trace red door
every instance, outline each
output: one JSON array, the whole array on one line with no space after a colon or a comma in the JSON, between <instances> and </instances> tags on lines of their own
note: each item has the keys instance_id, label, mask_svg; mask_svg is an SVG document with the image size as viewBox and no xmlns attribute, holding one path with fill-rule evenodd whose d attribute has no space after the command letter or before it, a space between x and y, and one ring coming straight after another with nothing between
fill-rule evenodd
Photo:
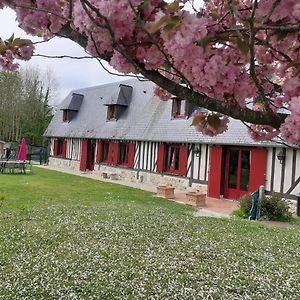
<instances>
[{"instance_id":1,"label":"red door","mask_svg":"<svg viewBox=\"0 0 300 300\"><path fill-rule=\"evenodd\" d=\"M230 148L227 150L226 161L226 166L225 187L224 194L225 198L234 199L238 199L249 192L250 165L250 149L234 148Z\"/></svg>"},{"instance_id":2,"label":"red door","mask_svg":"<svg viewBox=\"0 0 300 300\"><path fill-rule=\"evenodd\" d=\"M209 197L218 198L220 197L221 186L222 166L222 151L223 151L222 147L218 146L219 147L213 146L210 149L210 165L209 169L208 186L208 195Z\"/></svg>"},{"instance_id":3,"label":"red door","mask_svg":"<svg viewBox=\"0 0 300 300\"><path fill-rule=\"evenodd\" d=\"M95 142L94 144L91 140L83 139L82 144L81 158L80 165L80 169L81 171L92 170L90 171L94 170L94 166L95 148Z\"/></svg>"}]
</instances>

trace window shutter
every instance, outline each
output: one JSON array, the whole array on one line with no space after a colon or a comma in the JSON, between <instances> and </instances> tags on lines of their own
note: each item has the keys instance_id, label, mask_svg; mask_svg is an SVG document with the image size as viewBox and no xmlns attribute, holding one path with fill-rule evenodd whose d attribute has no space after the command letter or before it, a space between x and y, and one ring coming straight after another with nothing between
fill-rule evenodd
<instances>
[{"instance_id":1,"label":"window shutter","mask_svg":"<svg viewBox=\"0 0 300 300\"><path fill-rule=\"evenodd\" d=\"M101 160L101 153L102 143L103 142L99 141L97 143L97 148L96 161L98 164Z\"/></svg>"},{"instance_id":2,"label":"window shutter","mask_svg":"<svg viewBox=\"0 0 300 300\"><path fill-rule=\"evenodd\" d=\"M66 158L67 146L67 140L65 139L63 139L62 144L62 157L65 158Z\"/></svg>"},{"instance_id":3,"label":"window shutter","mask_svg":"<svg viewBox=\"0 0 300 300\"><path fill-rule=\"evenodd\" d=\"M182 176L186 176L187 171L188 153L188 146L182 145L181 147L180 145L179 160L179 170L178 175Z\"/></svg>"},{"instance_id":4,"label":"window shutter","mask_svg":"<svg viewBox=\"0 0 300 300\"><path fill-rule=\"evenodd\" d=\"M163 173L161 172L163 172L164 162L164 144L159 144L158 147L157 164L157 172Z\"/></svg>"},{"instance_id":5,"label":"window shutter","mask_svg":"<svg viewBox=\"0 0 300 300\"><path fill-rule=\"evenodd\" d=\"M119 143L115 143L117 142L113 143L112 144L113 152L112 163L115 167L116 166L118 165L119 155Z\"/></svg>"},{"instance_id":6,"label":"window shutter","mask_svg":"<svg viewBox=\"0 0 300 300\"><path fill-rule=\"evenodd\" d=\"M129 145L128 160L128 167L130 168L134 168L134 161L135 149L135 145L134 143L130 143Z\"/></svg>"},{"instance_id":7,"label":"window shutter","mask_svg":"<svg viewBox=\"0 0 300 300\"><path fill-rule=\"evenodd\" d=\"M56 139L54 139L53 152L53 156L57 156L58 144L58 140Z\"/></svg>"},{"instance_id":8,"label":"window shutter","mask_svg":"<svg viewBox=\"0 0 300 300\"><path fill-rule=\"evenodd\" d=\"M252 148L250 154L250 169L249 188L249 192L254 192L261 185L265 186L266 182L265 183L266 175L267 154L267 150L263 148Z\"/></svg>"},{"instance_id":9,"label":"window shutter","mask_svg":"<svg viewBox=\"0 0 300 300\"><path fill-rule=\"evenodd\" d=\"M113 164L113 156L114 148L114 144L113 142L109 142L109 148L108 159L107 163L111 165Z\"/></svg>"},{"instance_id":10,"label":"window shutter","mask_svg":"<svg viewBox=\"0 0 300 300\"><path fill-rule=\"evenodd\" d=\"M208 189L208 195L209 197L218 198L220 197L221 183L222 160L222 147L218 146L219 147L212 146L210 149L210 163L209 168Z\"/></svg>"},{"instance_id":11,"label":"window shutter","mask_svg":"<svg viewBox=\"0 0 300 300\"><path fill-rule=\"evenodd\" d=\"M172 109L171 116L174 117L176 116L177 106L177 99L173 99L172 102Z\"/></svg>"},{"instance_id":12,"label":"window shutter","mask_svg":"<svg viewBox=\"0 0 300 300\"><path fill-rule=\"evenodd\" d=\"M83 139L82 142L81 156L80 165L80 170L82 171L86 171L87 155L87 147L88 141L87 139Z\"/></svg>"}]
</instances>

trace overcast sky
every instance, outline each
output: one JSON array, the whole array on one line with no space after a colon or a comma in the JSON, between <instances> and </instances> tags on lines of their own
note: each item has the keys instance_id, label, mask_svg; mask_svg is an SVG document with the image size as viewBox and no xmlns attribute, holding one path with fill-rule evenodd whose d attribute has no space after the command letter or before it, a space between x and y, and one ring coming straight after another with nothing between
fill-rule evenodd
<instances>
[{"instance_id":1,"label":"overcast sky","mask_svg":"<svg viewBox=\"0 0 300 300\"><path fill-rule=\"evenodd\" d=\"M70 91L74 89L92 86L121 80L125 78L111 75L102 69L101 65L97 61L93 59L76 60L72 59L50 59L37 57L33 57L29 62L24 62L20 61L20 66L36 66L45 71L50 69L58 83L58 89L57 98L55 102L59 102L64 99ZM59 38L55 38L47 43L37 45L35 53L41 54L54 55L86 56L87 55L80 46L70 40ZM0 37L3 39L9 38L13 33L19 37L28 37L24 31L17 26L15 13L9 9L0 10ZM30 36L30 40L39 40Z\"/></svg>"},{"instance_id":2,"label":"overcast sky","mask_svg":"<svg viewBox=\"0 0 300 300\"><path fill-rule=\"evenodd\" d=\"M40 70L45 71L50 70L58 83L58 90L55 102L58 103L64 99L71 90L75 89L113 82L122 80L126 78L107 73L96 60L92 59L77 60L64 58L65 59L50 59L37 57L33 57L29 62L20 62L20 66L31 66L38 67ZM87 55L79 45L69 40L61 38L54 38L49 42L37 45L35 53L39 54L54 55L86 56ZM16 37L28 38L34 41L39 40L31 36L28 37L24 31L19 28L15 20L16 18L14 11L8 9L0 10L0 37L3 39L7 39L14 33ZM195 3L199 6L201 2L200 0L196 0Z\"/></svg>"}]
</instances>

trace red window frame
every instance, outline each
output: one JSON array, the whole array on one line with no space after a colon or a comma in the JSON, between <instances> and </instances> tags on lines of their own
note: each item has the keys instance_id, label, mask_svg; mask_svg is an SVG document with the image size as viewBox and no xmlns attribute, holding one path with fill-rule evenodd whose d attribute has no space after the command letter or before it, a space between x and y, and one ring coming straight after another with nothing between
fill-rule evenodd
<instances>
[{"instance_id":1,"label":"red window frame","mask_svg":"<svg viewBox=\"0 0 300 300\"><path fill-rule=\"evenodd\" d=\"M166 145L165 148L165 157L164 170L166 173L177 174L179 173L180 167L180 145Z\"/></svg>"},{"instance_id":2,"label":"red window frame","mask_svg":"<svg viewBox=\"0 0 300 300\"><path fill-rule=\"evenodd\" d=\"M113 163L113 157L114 147L114 143L107 140L98 140L97 145L96 162L99 163L107 164L112 165Z\"/></svg>"},{"instance_id":3,"label":"red window frame","mask_svg":"<svg viewBox=\"0 0 300 300\"><path fill-rule=\"evenodd\" d=\"M65 139L59 138L54 140L54 156L59 157L65 158L66 156L66 151L67 143Z\"/></svg>"},{"instance_id":4,"label":"red window frame","mask_svg":"<svg viewBox=\"0 0 300 300\"><path fill-rule=\"evenodd\" d=\"M107 108L107 120L116 120L116 105L108 105Z\"/></svg>"},{"instance_id":5,"label":"red window frame","mask_svg":"<svg viewBox=\"0 0 300 300\"><path fill-rule=\"evenodd\" d=\"M69 110L65 109L64 111L63 109L63 122L69 122L70 120Z\"/></svg>"},{"instance_id":6,"label":"red window frame","mask_svg":"<svg viewBox=\"0 0 300 300\"><path fill-rule=\"evenodd\" d=\"M118 164L122 166L128 166L129 158L129 144L127 143L121 143L119 144L118 159Z\"/></svg>"},{"instance_id":7,"label":"red window frame","mask_svg":"<svg viewBox=\"0 0 300 300\"><path fill-rule=\"evenodd\" d=\"M133 143L124 143L120 142L122 143L116 143L115 146L115 152L117 155L116 160L116 164L114 165L118 165L124 167L130 168L134 168L134 162L135 148L135 144Z\"/></svg>"},{"instance_id":8,"label":"red window frame","mask_svg":"<svg viewBox=\"0 0 300 300\"><path fill-rule=\"evenodd\" d=\"M189 154L188 146L184 144L158 144L157 165L157 172L182 176L186 176L187 174L188 152ZM173 147L173 153L171 152Z\"/></svg>"},{"instance_id":9,"label":"red window frame","mask_svg":"<svg viewBox=\"0 0 300 300\"><path fill-rule=\"evenodd\" d=\"M187 104L188 106L187 100L182 99L178 98L174 98L172 101L172 117L175 118L186 118L187 116Z\"/></svg>"}]
</instances>

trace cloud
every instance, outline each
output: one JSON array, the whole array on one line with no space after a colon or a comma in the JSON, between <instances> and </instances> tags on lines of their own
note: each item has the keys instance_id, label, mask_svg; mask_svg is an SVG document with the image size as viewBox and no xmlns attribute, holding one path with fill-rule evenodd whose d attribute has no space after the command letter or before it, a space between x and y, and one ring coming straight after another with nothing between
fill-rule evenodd
<instances>
[{"instance_id":1,"label":"cloud","mask_svg":"<svg viewBox=\"0 0 300 300\"><path fill-rule=\"evenodd\" d=\"M24 67L32 65L32 66L37 67L42 71L46 71L50 70L58 85L57 99L53 101L58 103L64 99L71 90L80 88L112 82L119 81L127 78L112 75L103 70L97 60L93 59L80 60L62 59L50 59L38 57L34 57L28 62L20 62L20 65ZM57 37L46 43L37 44L35 53L39 54L50 55L86 56L87 55L79 45L69 40ZM29 38L34 41L42 40L35 37L29 36L21 29L18 26L16 20L16 16L13 10L9 9L0 10L0 37L3 39L7 39L14 33L16 37ZM194 5L198 10L203 4L203 0L194 0ZM105 63L106 68L107 68L113 72L115 71ZM192 7L187 4L186 8L192 11Z\"/></svg>"},{"instance_id":2,"label":"cloud","mask_svg":"<svg viewBox=\"0 0 300 300\"><path fill-rule=\"evenodd\" d=\"M64 99L71 90L96 85L98 85L111 82L120 81L120 77L111 75L104 70L102 68L98 61L94 59L76 60L64 58L65 59L50 59L38 57L34 57L28 62L20 62L21 67L32 66L37 67L42 71L46 71L50 70L58 85L57 99L53 100L57 103ZM54 55L86 56L87 55L81 47L72 41L57 37L46 43L37 44L35 54ZM27 35L23 30L18 27L15 13L10 9L0 10L0 36L3 40L9 38L14 33L17 37L28 38L35 41L41 40L40 39Z\"/></svg>"}]
</instances>

